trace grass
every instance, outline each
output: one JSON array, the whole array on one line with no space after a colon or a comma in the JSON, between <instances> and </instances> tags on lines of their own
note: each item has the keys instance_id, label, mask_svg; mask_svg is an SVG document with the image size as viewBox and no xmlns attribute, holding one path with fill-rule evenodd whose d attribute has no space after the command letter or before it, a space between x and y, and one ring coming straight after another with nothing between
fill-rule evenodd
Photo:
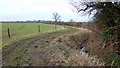
<instances>
[{"instance_id":1,"label":"grass","mask_svg":"<svg viewBox=\"0 0 120 68\"><path fill-rule=\"evenodd\" d=\"M40 24L40 28L41 30L40 31L43 32L49 31L50 30L54 30L55 27L52 25L41 24L35 23L2 23L2 33L3 37L6 37L7 35L7 30L9 27L11 35L12 36L16 36L28 34L35 33L39 33L39 30L38 31L39 28L38 27ZM58 28L60 28L59 26Z\"/></svg>"},{"instance_id":2,"label":"grass","mask_svg":"<svg viewBox=\"0 0 120 68\"><path fill-rule=\"evenodd\" d=\"M0 49L2 46L2 23L0 23Z\"/></svg>"},{"instance_id":3,"label":"grass","mask_svg":"<svg viewBox=\"0 0 120 68\"><path fill-rule=\"evenodd\" d=\"M112 63L114 59L114 64L112 65L119 66L120 66L120 60L119 56L115 53L111 53L109 54L105 57L106 59L107 64L112 64Z\"/></svg>"},{"instance_id":4,"label":"grass","mask_svg":"<svg viewBox=\"0 0 120 68\"><path fill-rule=\"evenodd\" d=\"M55 26L53 25L44 24L32 23L0 23L1 28L0 32L1 30L0 34L1 33L0 35L2 35L0 38L3 40L0 40L0 43L3 43L0 45L0 49L6 46L7 45L12 44L10 43L15 42L22 39L33 36L37 35L45 32L54 31L58 30L62 28L61 26L57 26L57 29L55 30ZM9 27L10 30L11 38L9 38L7 32L9 31L7 31ZM40 33L39 32L39 27L38 27L40 24Z\"/></svg>"}]
</instances>

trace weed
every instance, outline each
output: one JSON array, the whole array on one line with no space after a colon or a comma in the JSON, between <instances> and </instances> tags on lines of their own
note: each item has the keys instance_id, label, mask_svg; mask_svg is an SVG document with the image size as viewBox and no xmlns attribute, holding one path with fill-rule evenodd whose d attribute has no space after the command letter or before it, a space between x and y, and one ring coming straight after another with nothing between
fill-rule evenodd
<instances>
[{"instance_id":1,"label":"weed","mask_svg":"<svg viewBox=\"0 0 120 68\"><path fill-rule=\"evenodd\" d=\"M106 41L107 42L111 41L113 37L117 36L115 35L117 34L115 29L113 28L106 28L102 33L102 40Z\"/></svg>"},{"instance_id":2,"label":"weed","mask_svg":"<svg viewBox=\"0 0 120 68\"><path fill-rule=\"evenodd\" d=\"M106 58L107 64L112 64L113 60L114 61L114 65L119 66L120 66L120 59L116 53L111 53L107 55Z\"/></svg>"}]
</instances>

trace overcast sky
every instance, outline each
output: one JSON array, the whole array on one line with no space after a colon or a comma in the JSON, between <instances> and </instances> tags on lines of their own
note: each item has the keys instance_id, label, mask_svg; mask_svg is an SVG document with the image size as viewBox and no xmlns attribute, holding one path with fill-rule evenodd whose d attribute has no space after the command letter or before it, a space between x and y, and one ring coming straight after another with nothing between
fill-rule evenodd
<instances>
[{"instance_id":1,"label":"overcast sky","mask_svg":"<svg viewBox=\"0 0 120 68\"><path fill-rule=\"evenodd\" d=\"M53 20L52 17L53 16L52 13L55 12L59 13L60 16L61 14L61 20L64 21L70 21L68 20L72 19L76 21L87 21L88 19L88 17L82 16L80 15L82 14L78 14L75 12L73 12L69 3L69 0L0 0L0 21L11 21L11 20L15 21L19 20L17 21L24 20Z\"/></svg>"}]
</instances>

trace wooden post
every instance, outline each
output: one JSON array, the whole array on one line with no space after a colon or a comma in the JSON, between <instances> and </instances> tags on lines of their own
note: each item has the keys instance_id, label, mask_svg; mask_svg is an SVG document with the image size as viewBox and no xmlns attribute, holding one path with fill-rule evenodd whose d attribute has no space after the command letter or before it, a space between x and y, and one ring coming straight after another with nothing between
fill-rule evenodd
<instances>
[{"instance_id":1,"label":"wooden post","mask_svg":"<svg viewBox=\"0 0 120 68\"><path fill-rule=\"evenodd\" d=\"M9 39L11 36L10 35L10 31L8 27L8 35Z\"/></svg>"},{"instance_id":2,"label":"wooden post","mask_svg":"<svg viewBox=\"0 0 120 68\"><path fill-rule=\"evenodd\" d=\"M40 24L38 27L40 33Z\"/></svg>"},{"instance_id":3,"label":"wooden post","mask_svg":"<svg viewBox=\"0 0 120 68\"><path fill-rule=\"evenodd\" d=\"M55 25L55 29L57 29L56 23Z\"/></svg>"}]
</instances>

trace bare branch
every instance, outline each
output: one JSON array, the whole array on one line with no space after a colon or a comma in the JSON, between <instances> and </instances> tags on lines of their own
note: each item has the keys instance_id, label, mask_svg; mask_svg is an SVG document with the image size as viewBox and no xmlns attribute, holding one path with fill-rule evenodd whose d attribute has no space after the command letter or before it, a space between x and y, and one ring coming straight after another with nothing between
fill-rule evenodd
<instances>
[{"instance_id":1,"label":"bare branch","mask_svg":"<svg viewBox=\"0 0 120 68\"><path fill-rule=\"evenodd\" d=\"M59 21L61 16L56 12L53 13L53 18L56 23L58 21L58 19Z\"/></svg>"}]
</instances>

